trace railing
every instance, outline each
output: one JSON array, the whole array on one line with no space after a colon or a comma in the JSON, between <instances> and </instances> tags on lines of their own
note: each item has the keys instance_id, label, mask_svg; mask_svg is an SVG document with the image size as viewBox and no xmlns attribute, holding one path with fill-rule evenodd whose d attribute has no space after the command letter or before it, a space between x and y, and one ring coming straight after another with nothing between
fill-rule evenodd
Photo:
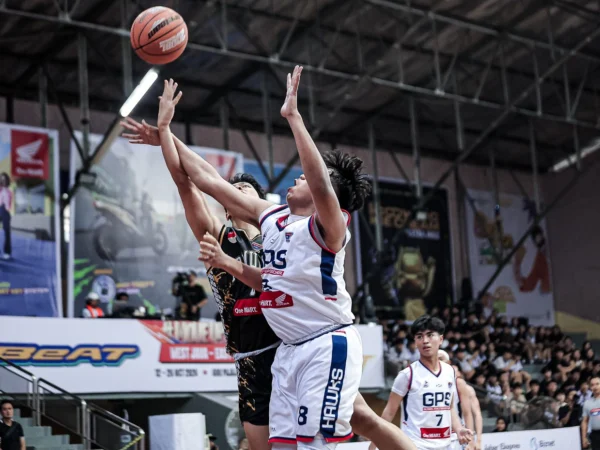
<instances>
[{"instance_id":1,"label":"railing","mask_svg":"<svg viewBox=\"0 0 600 450\"><path fill-rule=\"evenodd\" d=\"M44 379L38 379L30 372L0 356L0 381L0 393L11 398L17 406L25 407L31 411L34 427L49 422L64 429L68 432L80 437L85 450L96 448L107 450L145 450L145 434L142 428L108 411L93 404L89 404L79 396L75 395Z\"/></svg>"}]
</instances>

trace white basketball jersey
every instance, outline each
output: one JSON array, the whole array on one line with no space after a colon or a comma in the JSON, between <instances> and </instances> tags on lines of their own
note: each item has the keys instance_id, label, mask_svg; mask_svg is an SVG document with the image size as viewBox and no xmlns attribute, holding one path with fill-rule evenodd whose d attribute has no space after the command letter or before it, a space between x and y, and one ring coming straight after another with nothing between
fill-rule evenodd
<instances>
[{"instance_id":1,"label":"white basketball jersey","mask_svg":"<svg viewBox=\"0 0 600 450\"><path fill-rule=\"evenodd\" d=\"M451 442L451 407L456 389L455 373L451 366L440 361L440 368L437 373L433 373L418 360L399 373L391 390L403 398L401 428L415 444L418 449L434 449L447 448Z\"/></svg>"},{"instance_id":2,"label":"white basketball jersey","mask_svg":"<svg viewBox=\"0 0 600 450\"><path fill-rule=\"evenodd\" d=\"M287 205L274 205L263 212L260 217L260 225L263 238L264 266L262 270L263 290L260 299L261 309L271 328L284 343L297 343L315 336L324 331L353 323L354 317L351 311L351 297L347 291L343 277L344 271L345 248L350 238L350 234L347 230L344 246L339 252L335 253L327 249L319 232L314 216L307 217L291 215Z\"/></svg>"}]
</instances>

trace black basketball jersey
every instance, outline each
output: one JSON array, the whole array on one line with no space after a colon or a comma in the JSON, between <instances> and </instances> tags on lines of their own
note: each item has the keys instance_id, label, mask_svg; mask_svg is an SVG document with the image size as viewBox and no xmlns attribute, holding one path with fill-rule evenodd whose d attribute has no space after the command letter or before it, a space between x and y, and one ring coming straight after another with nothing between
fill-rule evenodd
<instances>
[{"instance_id":1,"label":"black basketball jersey","mask_svg":"<svg viewBox=\"0 0 600 450\"><path fill-rule=\"evenodd\" d=\"M252 352L265 348L279 341L262 314L259 304L260 293L244 284L222 269L212 267L206 272L223 322L227 343L227 350L229 354ZM223 226L219 235L219 242L224 253L250 266L262 267L262 237L260 233L251 241L244 231L227 226Z\"/></svg>"}]
</instances>

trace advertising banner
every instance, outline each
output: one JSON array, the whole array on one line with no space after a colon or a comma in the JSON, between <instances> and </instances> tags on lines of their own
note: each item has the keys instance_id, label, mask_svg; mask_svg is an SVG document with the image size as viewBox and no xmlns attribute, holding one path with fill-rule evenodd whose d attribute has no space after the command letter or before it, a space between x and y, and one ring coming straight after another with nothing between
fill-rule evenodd
<instances>
[{"instance_id":1,"label":"advertising banner","mask_svg":"<svg viewBox=\"0 0 600 450\"><path fill-rule=\"evenodd\" d=\"M71 204L71 223L70 286L69 317L81 317L87 295L91 292L98 293L104 312L109 312L116 294L125 291L129 296L129 306L135 308L144 307L149 315L174 312L178 306L178 301L172 294L173 281L181 281L181 273L192 270L196 272L201 286L210 300L201 312L202 317L215 318L217 311L203 265L198 259L200 248L187 223L177 188L165 164L160 147L131 144L125 139L118 137L98 165L92 167L92 176L86 178ZM190 147L216 168L225 179L243 170L243 156L237 153L200 147ZM210 197L206 197L210 212L224 222L225 216L223 208ZM74 143L71 145L71 157L73 162L72 177L79 168L81 162ZM100 135L91 135L91 148L95 148L102 139Z\"/></svg>"},{"instance_id":2,"label":"advertising banner","mask_svg":"<svg viewBox=\"0 0 600 450\"><path fill-rule=\"evenodd\" d=\"M425 313L426 309L435 306L444 306L453 302L453 273L447 192L443 189L438 190L419 214L400 235L399 245L392 247L390 244L401 228L405 226L412 209L418 202L411 185L387 181L379 181L383 248L383 269L378 271L369 286L376 311L399 312L405 316L406 320L414 320ZM360 258L357 263L359 285L370 272L376 261L375 232L375 200L370 196L365 203L363 220L355 214L355 235L358 235L356 253ZM429 195L430 188L423 187L423 196Z\"/></svg>"},{"instance_id":3,"label":"advertising banner","mask_svg":"<svg viewBox=\"0 0 600 450\"><path fill-rule=\"evenodd\" d=\"M524 197L500 193L498 206L491 192L468 190L466 202L470 268L474 295L478 294L485 286L498 267L498 263L511 251L516 243L532 224L535 216L535 205ZM518 250L483 296L483 302L488 314L494 309L510 317L526 317L532 325L554 325L554 304L547 233L543 220L532 234Z\"/></svg>"},{"instance_id":4,"label":"advertising banner","mask_svg":"<svg viewBox=\"0 0 600 450\"><path fill-rule=\"evenodd\" d=\"M0 342L0 357L26 368L37 376L45 379L72 393L165 392L212 392L237 390L236 371L232 358L225 352L223 328L221 322L201 321L172 321L120 319L61 319L0 317L0 328L3 332ZM364 348L364 373L361 387L383 387L382 327L358 326ZM0 384L5 392L10 392L5 382L6 372L0 371ZM25 389L26 385L20 384L13 389Z\"/></svg>"},{"instance_id":5,"label":"advertising banner","mask_svg":"<svg viewBox=\"0 0 600 450\"><path fill-rule=\"evenodd\" d=\"M581 449L581 440L579 427L569 427L565 428L534 430L494 433L486 433L482 435L483 450L537 450L546 449L550 450L577 449Z\"/></svg>"},{"instance_id":6,"label":"advertising banner","mask_svg":"<svg viewBox=\"0 0 600 450\"><path fill-rule=\"evenodd\" d=\"M44 316L49 317L62 315L62 301L60 277L60 214L58 197L59 189L59 165L58 134L56 130L0 124L0 315Z\"/></svg>"}]
</instances>

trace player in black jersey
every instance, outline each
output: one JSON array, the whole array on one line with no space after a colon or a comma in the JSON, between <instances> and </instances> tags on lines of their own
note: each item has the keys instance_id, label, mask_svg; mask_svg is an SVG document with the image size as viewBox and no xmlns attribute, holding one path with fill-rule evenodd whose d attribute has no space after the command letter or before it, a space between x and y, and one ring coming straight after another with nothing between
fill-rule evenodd
<instances>
[{"instance_id":1,"label":"player in black jersey","mask_svg":"<svg viewBox=\"0 0 600 450\"><path fill-rule=\"evenodd\" d=\"M256 227L227 216L232 224L222 224L210 211L203 195L190 180L180 164L178 154L162 147L163 155L170 173L177 186L184 207L186 219L198 242L218 246L228 258L226 269L213 267L205 263L210 284L224 325L228 353L234 357L238 374L239 414L252 450L268 449L268 435L269 406L272 379L271 367L279 341L268 325L258 307L258 300L261 286L255 284L245 271L248 266L262 267L262 240L260 232ZM122 125L135 134L123 134L132 143L160 146L157 128L127 118ZM230 181L237 189L248 195L264 198L266 194L258 182L249 174L237 174Z\"/></svg>"}]
</instances>

